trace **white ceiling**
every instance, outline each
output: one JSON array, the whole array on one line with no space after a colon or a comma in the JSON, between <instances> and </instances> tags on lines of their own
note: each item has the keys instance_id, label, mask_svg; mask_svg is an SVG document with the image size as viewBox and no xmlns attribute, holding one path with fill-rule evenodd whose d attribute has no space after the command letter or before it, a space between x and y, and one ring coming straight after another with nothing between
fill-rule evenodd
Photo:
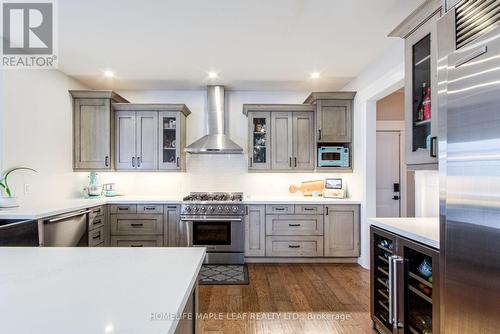
<instances>
[{"instance_id":1,"label":"white ceiling","mask_svg":"<svg viewBox=\"0 0 500 334\"><path fill-rule=\"evenodd\" d=\"M341 88L380 55L387 46L395 41L386 35L424 0L177 0L142 1L138 0L85 0L58 0L59 22L59 69L95 89L198 89L209 83L206 72L213 70L219 73L218 83L224 83L231 89L266 90L328 90ZM103 70L111 69L116 75L115 79L103 78ZM321 71L321 78L316 80L308 78L312 71Z\"/></svg>"}]
</instances>

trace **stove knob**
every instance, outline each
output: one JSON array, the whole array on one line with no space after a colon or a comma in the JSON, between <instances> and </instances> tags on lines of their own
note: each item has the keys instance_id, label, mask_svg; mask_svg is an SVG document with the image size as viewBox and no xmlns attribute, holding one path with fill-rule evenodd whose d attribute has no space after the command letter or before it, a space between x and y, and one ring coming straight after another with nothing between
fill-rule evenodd
<instances>
[{"instance_id":1,"label":"stove knob","mask_svg":"<svg viewBox=\"0 0 500 334\"><path fill-rule=\"evenodd\" d=\"M191 207L187 206L186 208L185 206L185 211L187 212L191 212Z\"/></svg>"},{"instance_id":2,"label":"stove knob","mask_svg":"<svg viewBox=\"0 0 500 334\"><path fill-rule=\"evenodd\" d=\"M214 211L214 207L213 206L209 206L208 209L209 212L213 212Z\"/></svg>"},{"instance_id":3,"label":"stove knob","mask_svg":"<svg viewBox=\"0 0 500 334\"><path fill-rule=\"evenodd\" d=\"M194 213L198 211L198 208L197 207L193 207L192 210Z\"/></svg>"},{"instance_id":4,"label":"stove knob","mask_svg":"<svg viewBox=\"0 0 500 334\"><path fill-rule=\"evenodd\" d=\"M218 206L217 209L217 210L219 213L223 212L223 210L222 206Z\"/></svg>"},{"instance_id":5,"label":"stove knob","mask_svg":"<svg viewBox=\"0 0 500 334\"><path fill-rule=\"evenodd\" d=\"M238 213L238 207L237 206L233 206L232 208L232 212L234 213Z\"/></svg>"},{"instance_id":6,"label":"stove knob","mask_svg":"<svg viewBox=\"0 0 500 334\"><path fill-rule=\"evenodd\" d=\"M229 208L231 207L227 206L226 205L225 210L228 214L229 213L231 209Z\"/></svg>"},{"instance_id":7,"label":"stove knob","mask_svg":"<svg viewBox=\"0 0 500 334\"><path fill-rule=\"evenodd\" d=\"M201 207L200 210L203 214L204 213L206 212L206 207Z\"/></svg>"}]
</instances>

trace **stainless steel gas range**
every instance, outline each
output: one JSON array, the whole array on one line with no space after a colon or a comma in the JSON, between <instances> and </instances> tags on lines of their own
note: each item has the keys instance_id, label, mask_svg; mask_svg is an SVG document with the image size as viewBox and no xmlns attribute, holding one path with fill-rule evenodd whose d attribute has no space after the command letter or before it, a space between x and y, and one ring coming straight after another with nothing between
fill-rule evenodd
<instances>
[{"instance_id":1,"label":"stainless steel gas range","mask_svg":"<svg viewBox=\"0 0 500 334\"><path fill-rule=\"evenodd\" d=\"M181 222L188 247L206 247L208 252L204 263L211 264L244 264L244 223L245 207L242 203L243 193L205 193L197 192L191 194L183 199L183 203L181 207Z\"/></svg>"}]
</instances>

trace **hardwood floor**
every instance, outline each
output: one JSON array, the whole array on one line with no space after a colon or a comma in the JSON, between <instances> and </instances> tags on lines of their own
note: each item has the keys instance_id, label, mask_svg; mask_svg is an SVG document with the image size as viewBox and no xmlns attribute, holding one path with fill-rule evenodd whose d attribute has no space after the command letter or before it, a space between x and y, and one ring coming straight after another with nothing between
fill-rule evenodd
<instances>
[{"instance_id":1,"label":"hardwood floor","mask_svg":"<svg viewBox=\"0 0 500 334\"><path fill-rule=\"evenodd\" d=\"M199 285L199 311L204 319L198 320L198 329L200 333L334 333L375 333L372 328L369 312L370 287L369 272L356 264L248 264L250 285Z\"/></svg>"}]
</instances>

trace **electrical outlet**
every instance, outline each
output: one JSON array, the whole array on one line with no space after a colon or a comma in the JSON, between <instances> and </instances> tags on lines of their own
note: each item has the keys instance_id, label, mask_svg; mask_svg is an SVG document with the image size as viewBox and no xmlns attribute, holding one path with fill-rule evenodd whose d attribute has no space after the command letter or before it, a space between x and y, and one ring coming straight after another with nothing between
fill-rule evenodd
<instances>
[{"instance_id":1,"label":"electrical outlet","mask_svg":"<svg viewBox=\"0 0 500 334\"><path fill-rule=\"evenodd\" d=\"M24 184L24 193L25 195L29 195L31 192L31 185L29 183L25 183L27 184Z\"/></svg>"}]
</instances>

